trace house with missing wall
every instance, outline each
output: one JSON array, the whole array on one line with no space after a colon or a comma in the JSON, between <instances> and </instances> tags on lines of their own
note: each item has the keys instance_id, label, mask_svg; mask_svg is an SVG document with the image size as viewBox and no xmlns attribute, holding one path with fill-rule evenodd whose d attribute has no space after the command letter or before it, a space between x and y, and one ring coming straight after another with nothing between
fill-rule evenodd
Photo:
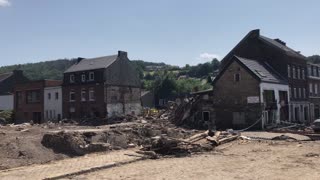
<instances>
[{"instance_id":1,"label":"house with missing wall","mask_svg":"<svg viewBox=\"0 0 320 180\"><path fill-rule=\"evenodd\" d=\"M296 51L291 48L283 41L279 39L274 39L261 35L259 29L249 32L222 60L219 75L224 72L225 67L230 65L230 61L240 63L239 59L246 59L257 62L269 72L276 75L288 84L281 83L281 95L272 86L279 83L259 84L260 94L251 95L245 92L244 91L248 91L251 86L244 84L237 89L239 96L238 100L228 102L227 99L221 104L219 103L222 98L217 91L219 79L215 80L214 90L216 100L214 102L215 106L219 109L223 108L228 109L236 108L245 105L240 103L242 98L247 94L246 104L240 112L236 110L223 112L223 110L217 110L217 119L230 119L222 126L231 126L241 122L230 123L234 120L246 118L244 119L257 119L259 115L255 116L254 113L248 113L252 111L260 113L261 109L265 111L268 106L263 100L273 99L276 104L272 106L272 110L277 107L277 111L271 110L264 113L264 123L273 122L286 121L304 123L311 123L314 119L307 93L308 87L307 74L307 59L298 51ZM273 89L274 93L266 91L270 95L262 96L264 91L260 91L262 87ZM279 112L280 107L283 109L288 109L288 117ZM229 82L224 82L225 85L221 84L219 88L228 88ZM232 77L232 79L240 77L240 83L241 81L241 73L235 77ZM290 93L285 94L287 85ZM280 98L275 101L276 95ZM261 105L258 107L255 103ZM280 88L277 84L276 88ZM254 93L258 93L257 89ZM246 115L241 112L246 112ZM246 94L240 95L244 92Z\"/></svg>"},{"instance_id":2,"label":"house with missing wall","mask_svg":"<svg viewBox=\"0 0 320 180\"><path fill-rule=\"evenodd\" d=\"M14 90L14 111L15 111L14 115L15 123L20 123L33 121L35 123L43 123L49 121L58 121L62 117L61 110L62 104L62 100L61 87L62 81L52 80L38 80L36 81L30 81L26 83L19 83L15 85Z\"/></svg>"},{"instance_id":3,"label":"house with missing wall","mask_svg":"<svg viewBox=\"0 0 320 180\"><path fill-rule=\"evenodd\" d=\"M289 116L288 107L287 105L289 101L289 87L287 81L270 66L265 61L244 58L236 56L233 56L224 67L219 74L213 81L214 88L213 92L214 100L214 107L216 115L216 126L220 128L243 128L255 123L258 119L262 118L261 123L257 124L255 128L262 128L276 123L280 123L280 120L288 120Z\"/></svg>"},{"instance_id":4,"label":"house with missing wall","mask_svg":"<svg viewBox=\"0 0 320 180\"><path fill-rule=\"evenodd\" d=\"M85 59L79 58L77 62L64 72L63 87L63 113L65 118L82 119L80 118L98 117L102 118L122 115L127 114L140 114L141 110L141 106L140 95L141 97L140 81L138 73L128 58L127 52L122 51L118 51L118 54L114 55L95 58Z\"/></svg>"},{"instance_id":5,"label":"house with missing wall","mask_svg":"<svg viewBox=\"0 0 320 180\"><path fill-rule=\"evenodd\" d=\"M14 71L7 73L0 74L0 111L5 110L13 110L14 108L14 97L13 93L14 85L17 83L25 82L29 81L27 77L24 76L22 71L20 70L14 70Z\"/></svg>"},{"instance_id":6,"label":"house with missing wall","mask_svg":"<svg viewBox=\"0 0 320 180\"><path fill-rule=\"evenodd\" d=\"M308 90L310 106L311 117L314 117L314 119L319 119L320 117L320 66L319 64L315 64L308 62L307 65L307 78L309 86L309 92Z\"/></svg>"}]
</instances>

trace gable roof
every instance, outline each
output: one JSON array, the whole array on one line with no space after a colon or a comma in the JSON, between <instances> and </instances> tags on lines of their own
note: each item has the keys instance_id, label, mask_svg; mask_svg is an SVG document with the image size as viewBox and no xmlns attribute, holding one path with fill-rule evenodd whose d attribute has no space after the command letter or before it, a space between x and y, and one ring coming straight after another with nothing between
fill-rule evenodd
<instances>
[{"instance_id":1,"label":"gable roof","mask_svg":"<svg viewBox=\"0 0 320 180\"><path fill-rule=\"evenodd\" d=\"M117 60L118 56L119 55L110 55L112 56L97 57L99 58L84 59L79 62L79 63L73 65L68 69L64 72L67 73L81 71L90 70L101 69L109 67L113 62Z\"/></svg>"},{"instance_id":2,"label":"gable roof","mask_svg":"<svg viewBox=\"0 0 320 180\"><path fill-rule=\"evenodd\" d=\"M256 60L244 58L236 56L235 56L238 61L240 62L258 78L263 82L277 83L282 84L287 84L286 80L270 66L264 62Z\"/></svg>"},{"instance_id":3,"label":"gable roof","mask_svg":"<svg viewBox=\"0 0 320 180\"><path fill-rule=\"evenodd\" d=\"M13 72L8 72L10 73L6 73L0 74L0 82L1 82L5 80L13 75Z\"/></svg>"},{"instance_id":4,"label":"gable roof","mask_svg":"<svg viewBox=\"0 0 320 180\"><path fill-rule=\"evenodd\" d=\"M288 84L285 78L284 78L278 73L270 66L266 63L262 61L244 58L236 56L233 56L226 66L223 67L223 68L218 75L213 81L214 85L226 70L232 62L236 61L245 69L258 80L261 82L265 82L279 84Z\"/></svg>"},{"instance_id":5,"label":"gable roof","mask_svg":"<svg viewBox=\"0 0 320 180\"><path fill-rule=\"evenodd\" d=\"M268 38L270 37L263 36L260 34L260 30L258 29L257 29L250 31L232 50L221 60L222 64L229 59L234 55L234 51L242 45L250 38L258 38L261 42L273 47L283 52L287 55L291 56L305 59L306 57L298 52L287 46L281 43L274 39Z\"/></svg>"},{"instance_id":6,"label":"gable roof","mask_svg":"<svg viewBox=\"0 0 320 180\"><path fill-rule=\"evenodd\" d=\"M307 58L301 54L297 51L296 51L289 47L281 43L274 39L269 38L261 35L259 35L259 39L264 42L267 43L272 46L279 49L280 50L286 53L287 55L292 56L293 56L301 58Z\"/></svg>"}]
</instances>

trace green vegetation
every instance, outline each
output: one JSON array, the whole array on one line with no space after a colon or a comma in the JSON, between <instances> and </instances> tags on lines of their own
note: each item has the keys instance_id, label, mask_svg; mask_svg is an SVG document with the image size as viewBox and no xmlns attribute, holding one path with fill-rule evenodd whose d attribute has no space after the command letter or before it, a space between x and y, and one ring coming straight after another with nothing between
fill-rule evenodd
<instances>
[{"instance_id":1,"label":"green vegetation","mask_svg":"<svg viewBox=\"0 0 320 180\"><path fill-rule=\"evenodd\" d=\"M2 119L6 122L2 122L7 124L8 123L13 123L13 118L12 120L13 114L13 112L11 111L5 110L7 111L1 111L0 114L0 119ZM1 120L0 123L1 125Z\"/></svg>"}]
</instances>

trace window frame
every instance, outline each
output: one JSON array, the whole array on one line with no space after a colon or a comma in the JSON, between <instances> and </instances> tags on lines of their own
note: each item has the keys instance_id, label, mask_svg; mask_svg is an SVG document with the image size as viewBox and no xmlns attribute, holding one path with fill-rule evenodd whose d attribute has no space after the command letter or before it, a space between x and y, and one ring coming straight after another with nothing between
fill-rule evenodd
<instances>
[{"instance_id":1,"label":"window frame","mask_svg":"<svg viewBox=\"0 0 320 180\"><path fill-rule=\"evenodd\" d=\"M74 74L70 74L69 79L70 84L71 83L75 83L75 75Z\"/></svg>"},{"instance_id":2,"label":"window frame","mask_svg":"<svg viewBox=\"0 0 320 180\"><path fill-rule=\"evenodd\" d=\"M71 102L75 102L76 98L74 89L73 91L72 89L69 93L69 101ZM72 99L72 95L74 95L74 99Z\"/></svg>"},{"instance_id":3,"label":"window frame","mask_svg":"<svg viewBox=\"0 0 320 180\"><path fill-rule=\"evenodd\" d=\"M89 72L89 81L94 81L95 79L95 72Z\"/></svg>"},{"instance_id":4,"label":"window frame","mask_svg":"<svg viewBox=\"0 0 320 180\"><path fill-rule=\"evenodd\" d=\"M89 101L95 101L96 100L95 95L95 89L94 88L90 88L89 91Z\"/></svg>"}]
</instances>

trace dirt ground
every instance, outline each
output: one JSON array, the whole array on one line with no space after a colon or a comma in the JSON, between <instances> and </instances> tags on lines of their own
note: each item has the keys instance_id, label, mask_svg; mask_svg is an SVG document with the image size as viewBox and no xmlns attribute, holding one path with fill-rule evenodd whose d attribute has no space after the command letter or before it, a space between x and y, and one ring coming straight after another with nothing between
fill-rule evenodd
<instances>
[{"instance_id":1,"label":"dirt ground","mask_svg":"<svg viewBox=\"0 0 320 180\"><path fill-rule=\"evenodd\" d=\"M164 158L157 160L145 160L134 163L80 175L71 177L73 179L162 179L242 179L294 179L315 180L320 178L320 141L300 142L272 141L236 141L218 147L212 152L181 158Z\"/></svg>"}]
</instances>

